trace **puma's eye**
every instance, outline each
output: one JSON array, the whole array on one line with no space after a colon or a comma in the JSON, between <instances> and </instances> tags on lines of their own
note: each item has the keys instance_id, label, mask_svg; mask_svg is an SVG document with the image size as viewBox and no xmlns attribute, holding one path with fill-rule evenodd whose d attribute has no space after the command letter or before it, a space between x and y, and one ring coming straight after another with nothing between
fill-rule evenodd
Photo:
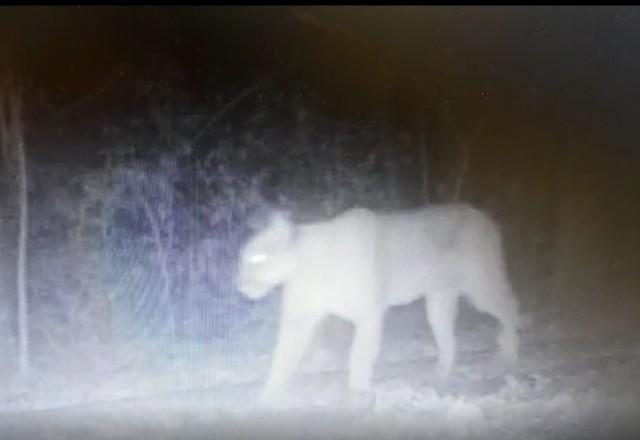
<instances>
[{"instance_id":1,"label":"puma's eye","mask_svg":"<svg viewBox=\"0 0 640 440\"><path fill-rule=\"evenodd\" d=\"M253 255L249 258L249 262L253 264L260 263L266 260L267 259L267 255L265 254L255 254L257 255Z\"/></svg>"}]
</instances>

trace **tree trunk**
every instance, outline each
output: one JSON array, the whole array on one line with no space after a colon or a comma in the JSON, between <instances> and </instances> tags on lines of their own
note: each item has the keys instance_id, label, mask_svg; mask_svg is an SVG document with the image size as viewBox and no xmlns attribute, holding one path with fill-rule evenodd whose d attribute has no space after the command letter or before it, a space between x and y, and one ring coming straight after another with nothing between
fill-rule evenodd
<instances>
[{"instance_id":1,"label":"tree trunk","mask_svg":"<svg viewBox=\"0 0 640 440\"><path fill-rule=\"evenodd\" d=\"M28 190L27 163L22 122L22 105L21 96L12 83L7 83L0 97L0 133L2 140L2 151L5 162L5 171L12 172L17 167L17 177L19 216L18 248L17 259L17 306L18 348L19 370L22 375L28 374L30 366L29 351L29 326L27 280L27 249L28 227Z\"/></svg>"},{"instance_id":2,"label":"tree trunk","mask_svg":"<svg viewBox=\"0 0 640 440\"><path fill-rule=\"evenodd\" d=\"M18 249L17 280L18 302L19 363L20 370L21 374L27 374L30 368L29 349L28 301L27 282L27 249L28 227L28 188L26 154L19 111L19 98L16 97L15 108L16 139L15 144L19 173L19 207L20 211L19 218L20 224L19 228Z\"/></svg>"}]
</instances>

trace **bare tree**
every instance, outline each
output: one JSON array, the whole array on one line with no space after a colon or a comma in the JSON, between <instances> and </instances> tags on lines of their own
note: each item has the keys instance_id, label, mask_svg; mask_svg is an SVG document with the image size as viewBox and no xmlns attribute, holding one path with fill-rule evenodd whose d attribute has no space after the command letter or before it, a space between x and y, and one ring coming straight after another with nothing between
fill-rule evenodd
<instances>
[{"instance_id":1,"label":"bare tree","mask_svg":"<svg viewBox=\"0 0 640 440\"><path fill-rule=\"evenodd\" d=\"M24 139L24 130L22 122L22 96L19 88L13 81L7 81L0 90L0 140L5 167L5 171L15 176L18 191L19 223L17 265L17 289L19 370L21 374L26 375L30 368L29 351L29 339L28 306L26 277L27 269L28 206L28 192L27 163Z\"/></svg>"},{"instance_id":2,"label":"bare tree","mask_svg":"<svg viewBox=\"0 0 640 440\"><path fill-rule=\"evenodd\" d=\"M171 260L171 256L176 244L176 198L175 185L179 175L175 158L170 155L164 155L158 164L148 164L132 159L130 150L107 153L107 179L103 184L105 189L112 193L104 208L111 210L118 209L136 213L140 208L148 228L149 236L144 235L154 250L151 255L157 266L161 283L158 300L158 305L168 313L167 320L164 326L170 336L176 336L176 324L175 315L171 306L171 298L175 283ZM136 308L142 307L145 302L144 295L139 295Z\"/></svg>"}]
</instances>

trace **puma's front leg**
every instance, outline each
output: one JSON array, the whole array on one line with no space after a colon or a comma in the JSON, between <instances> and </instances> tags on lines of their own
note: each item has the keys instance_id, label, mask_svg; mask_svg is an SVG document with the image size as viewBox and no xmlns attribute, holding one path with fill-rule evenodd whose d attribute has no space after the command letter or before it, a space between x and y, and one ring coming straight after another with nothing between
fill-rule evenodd
<instances>
[{"instance_id":1,"label":"puma's front leg","mask_svg":"<svg viewBox=\"0 0 640 440\"><path fill-rule=\"evenodd\" d=\"M262 391L260 398L262 403L271 406L277 405L282 402L287 386L307 347L312 338L315 327L319 319L315 316L287 316L283 313L281 321L277 343L273 357L269 377Z\"/></svg>"},{"instance_id":2,"label":"puma's front leg","mask_svg":"<svg viewBox=\"0 0 640 440\"><path fill-rule=\"evenodd\" d=\"M364 405L369 406L373 404L375 399L372 390L372 381L375 361L378 355L380 348L383 323L383 315L378 313L356 323L354 339L350 357L349 388L350 402L359 402L355 405L360 406Z\"/></svg>"}]
</instances>

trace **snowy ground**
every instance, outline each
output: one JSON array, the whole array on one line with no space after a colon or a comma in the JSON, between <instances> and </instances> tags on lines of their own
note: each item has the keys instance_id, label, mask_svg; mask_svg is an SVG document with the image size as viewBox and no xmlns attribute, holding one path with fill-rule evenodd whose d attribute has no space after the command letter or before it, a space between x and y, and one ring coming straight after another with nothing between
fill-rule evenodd
<instances>
[{"instance_id":1,"label":"snowy ground","mask_svg":"<svg viewBox=\"0 0 640 440\"><path fill-rule=\"evenodd\" d=\"M494 358L496 323L464 308L458 321L459 357L455 372L446 383L436 382L432 373L436 354L429 331L424 326L423 310L418 306L397 309L389 315L381 358L376 369L375 405L369 409L341 410L350 328L331 322L318 337L292 385L287 407L276 413L250 408L268 367L268 356L210 353L199 347L197 360L191 353L146 371L90 372L45 377L19 390L6 385L0 397L0 439L229 438L318 438L551 439L640 438L640 342L631 332L618 330L603 331L599 326L564 325L559 317L532 315L532 324L523 331L521 361L517 370L508 375Z\"/></svg>"}]
</instances>

